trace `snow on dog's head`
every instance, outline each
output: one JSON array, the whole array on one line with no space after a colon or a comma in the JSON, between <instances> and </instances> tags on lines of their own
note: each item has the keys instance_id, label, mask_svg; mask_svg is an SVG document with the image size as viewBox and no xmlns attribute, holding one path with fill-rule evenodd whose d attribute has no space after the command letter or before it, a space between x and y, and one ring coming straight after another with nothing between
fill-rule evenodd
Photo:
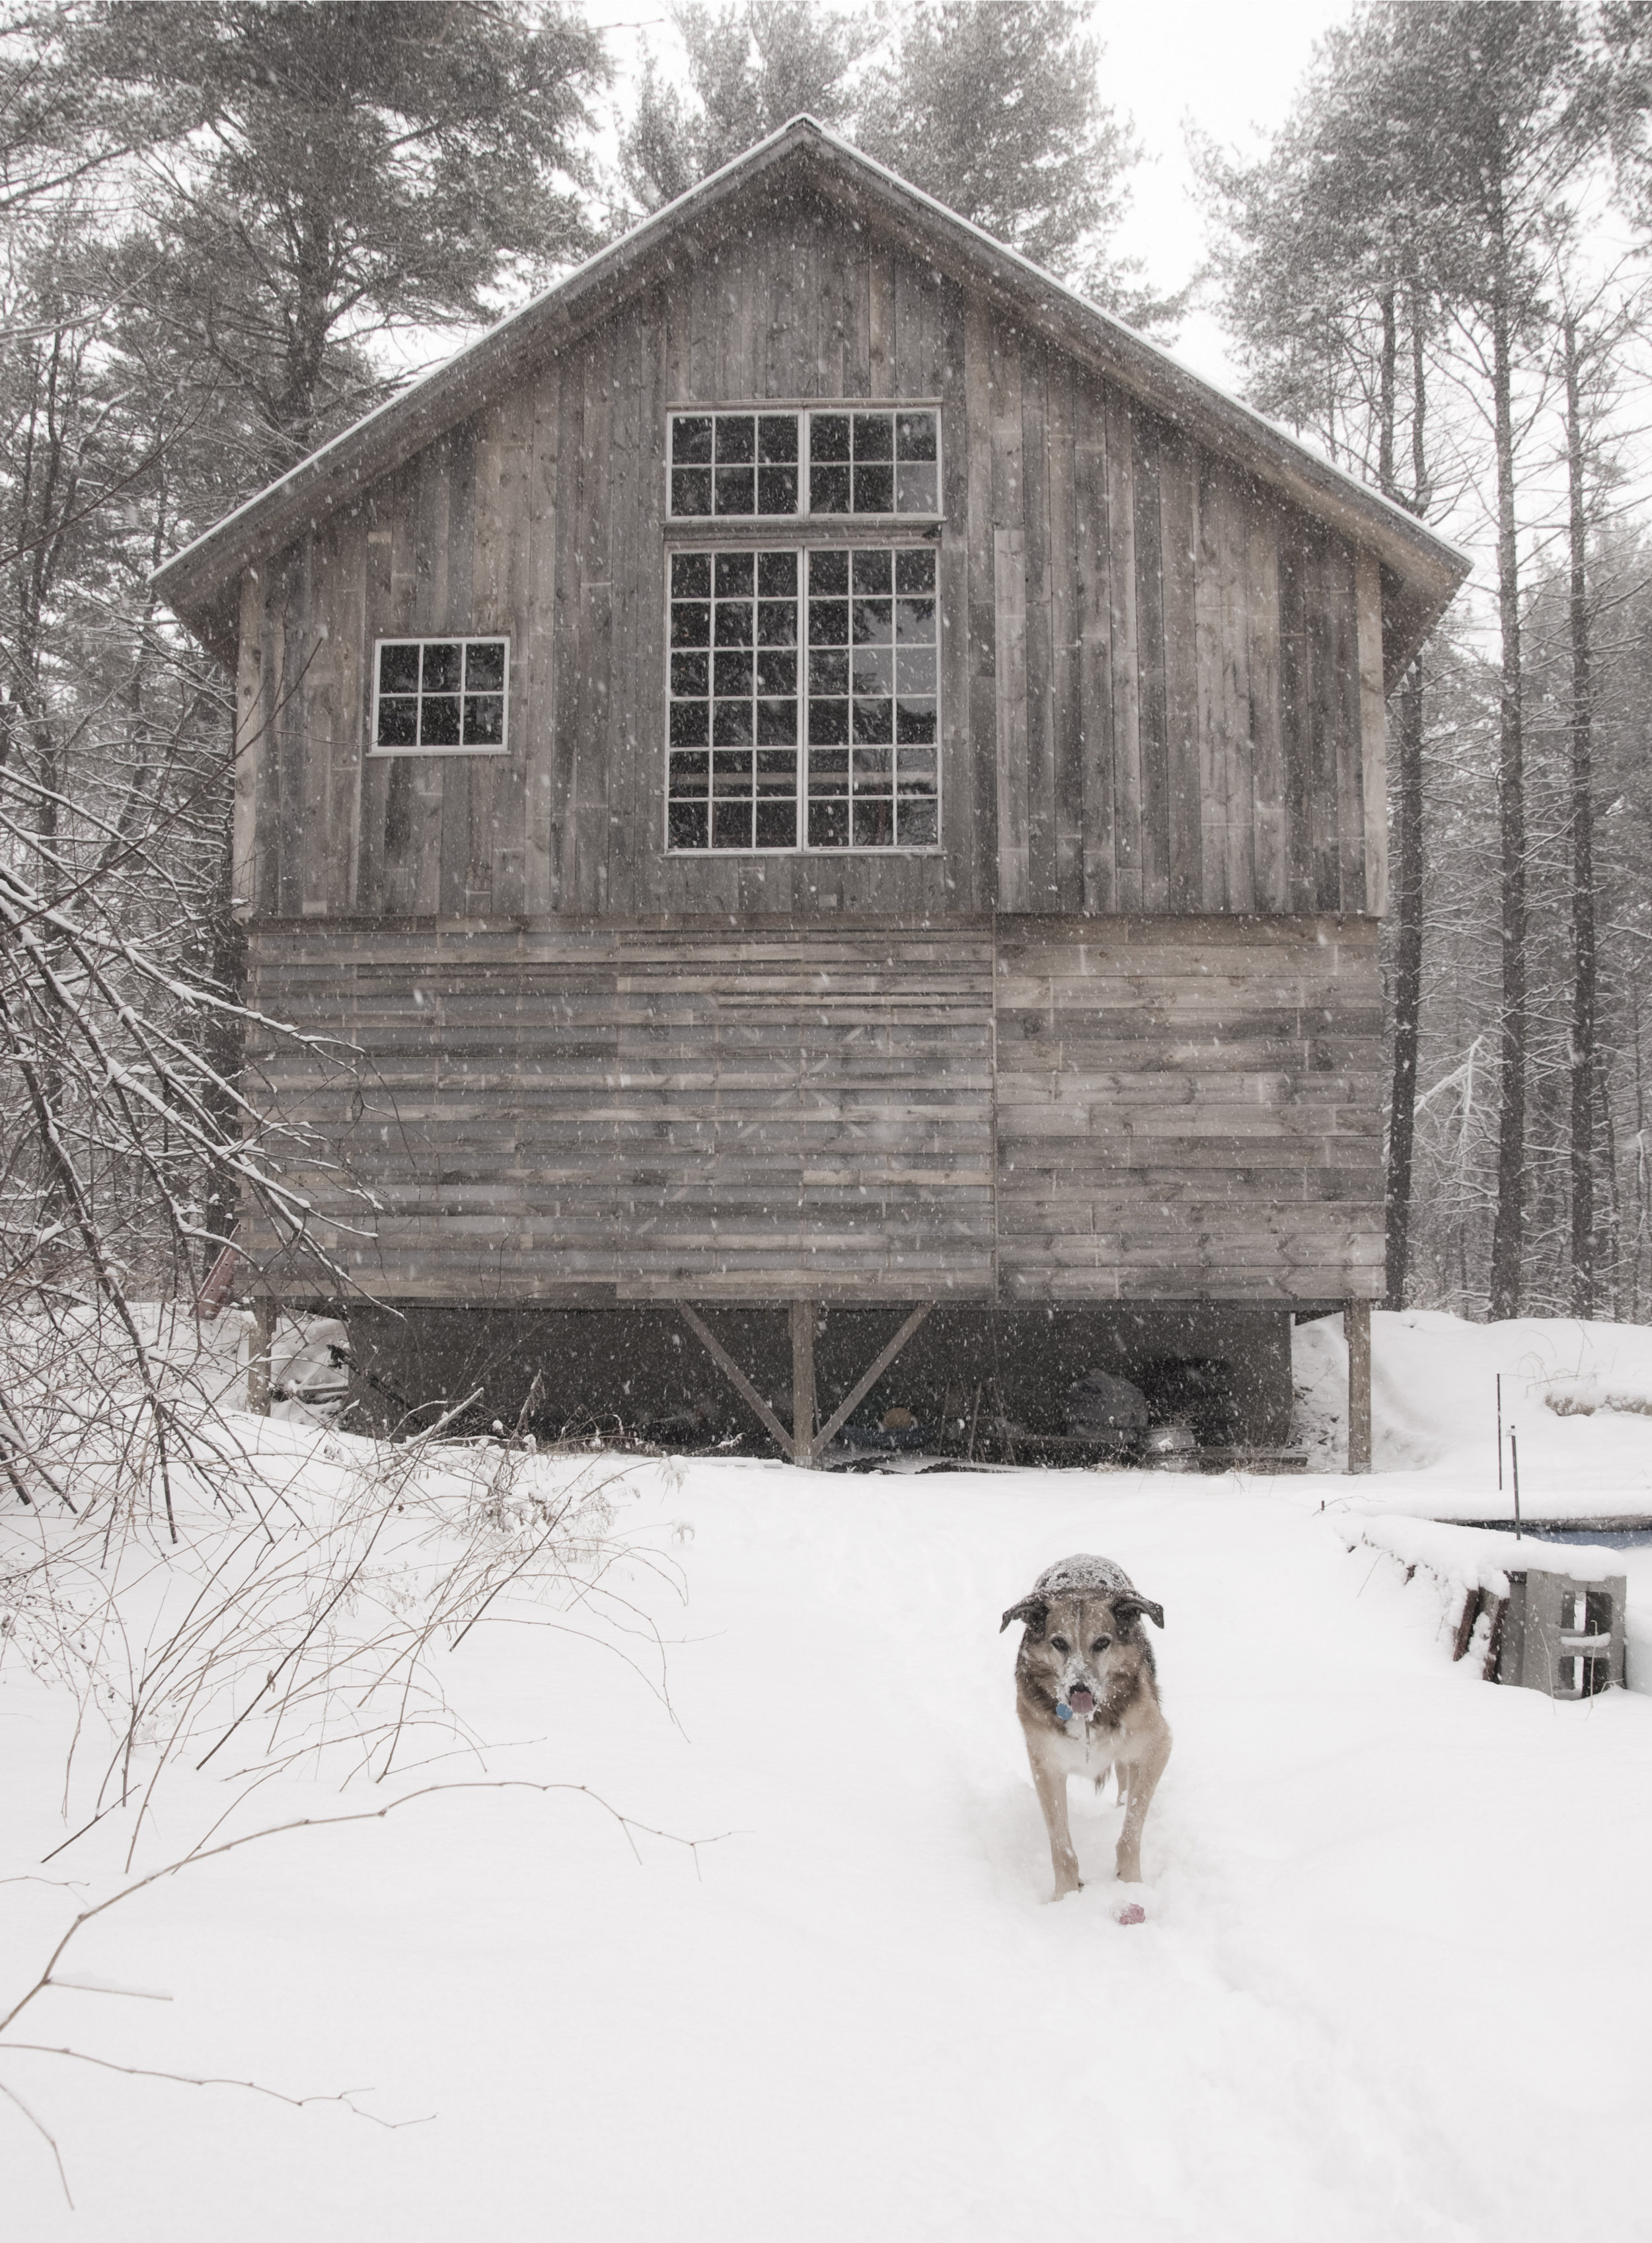
<instances>
[{"instance_id":1,"label":"snow on dog's head","mask_svg":"<svg viewBox=\"0 0 1652 2243\"><path fill-rule=\"evenodd\" d=\"M1140 1627L1143 1614L1163 1627L1163 1607L1139 1594L1123 1569L1105 1559L1081 1553L1062 1560L1042 1573L1031 1593L1003 1613L1000 1633L1018 1619L1025 1627L1016 1666L1052 1695L1058 1718L1089 1718L1119 1695L1120 1687L1133 1687L1145 1657L1150 1672L1151 1657Z\"/></svg>"}]
</instances>

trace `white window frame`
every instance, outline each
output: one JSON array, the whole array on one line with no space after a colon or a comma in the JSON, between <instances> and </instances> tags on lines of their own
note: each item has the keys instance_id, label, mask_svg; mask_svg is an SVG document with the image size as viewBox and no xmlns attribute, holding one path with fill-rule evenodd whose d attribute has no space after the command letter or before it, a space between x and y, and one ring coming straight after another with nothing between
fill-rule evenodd
<instances>
[{"instance_id":1,"label":"white window frame","mask_svg":"<svg viewBox=\"0 0 1652 2243\"><path fill-rule=\"evenodd\" d=\"M718 541L713 532L666 542L663 577L663 699L664 771L662 805L663 840L666 853L676 862L746 860L755 857L876 858L941 856L945 847L942 818L943 778L943 694L941 673L942 631L940 547L934 539L921 536L835 538L826 533L824 524L844 517L816 517L817 535L806 539L773 537L735 542ZM813 845L808 841L809 773L807 656L808 562L813 550L851 552L928 552L935 561L935 602L934 786L935 840L923 843L880 842ZM799 560L797 601L799 621L796 645L799 664L795 776L798 839L787 845L698 846L673 844L671 834L672 743L671 739L671 657L674 650L671 643L672 562L687 554L705 554L715 566L718 554L758 554L765 552L794 551ZM708 775L708 819L714 799ZM679 751L698 752L690 744L678 744ZM705 751L709 758L715 751L709 742ZM888 743L893 753L900 743ZM857 743L846 743L852 753Z\"/></svg>"},{"instance_id":2,"label":"white window frame","mask_svg":"<svg viewBox=\"0 0 1652 2243\"><path fill-rule=\"evenodd\" d=\"M710 403L677 403L667 408L664 469L664 521L674 525L714 526L737 523L804 523L818 529L831 523L927 525L943 519L944 470L941 401L928 398L799 401L772 400ZM691 515L673 513L671 484L675 422L680 418L745 417L794 414L798 422L799 503L794 511L784 514L742 513ZM818 415L919 414L931 414L934 423L935 504L933 509L877 512L839 511L814 513L810 503L813 418Z\"/></svg>"},{"instance_id":3,"label":"white window frame","mask_svg":"<svg viewBox=\"0 0 1652 2243\"><path fill-rule=\"evenodd\" d=\"M502 756L509 752L510 713L511 642L508 634L497 633L432 633L421 636L393 634L375 638L373 643L373 689L367 758ZM422 666L422 650L428 645L458 646L463 661L472 645L498 646L503 650L504 672L502 698L502 738L498 744L379 744L382 650L387 647L419 647ZM421 709L425 696L421 686L416 697ZM464 696L462 682L458 697L462 705ZM415 697L392 694L392 700Z\"/></svg>"}]
</instances>

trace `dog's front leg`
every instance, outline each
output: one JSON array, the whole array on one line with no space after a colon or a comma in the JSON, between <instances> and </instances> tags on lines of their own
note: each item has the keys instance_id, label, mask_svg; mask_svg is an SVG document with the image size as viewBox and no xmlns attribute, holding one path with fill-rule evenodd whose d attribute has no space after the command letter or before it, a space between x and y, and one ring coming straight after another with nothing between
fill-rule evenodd
<instances>
[{"instance_id":1,"label":"dog's front leg","mask_svg":"<svg viewBox=\"0 0 1652 2243\"><path fill-rule=\"evenodd\" d=\"M1116 1874L1120 1882L1136 1883L1142 1880L1140 1856L1141 1840L1149 1807L1170 1753L1171 1737L1167 1728L1147 1752L1129 1766L1125 1816L1116 1851Z\"/></svg>"},{"instance_id":2,"label":"dog's front leg","mask_svg":"<svg viewBox=\"0 0 1652 2243\"><path fill-rule=\"evenodd\" d=\"M1082 1888L1077 1860L1072 1843L1069 1827L1065 1770L1049 1762L1029 1737L1028 1741L1030 1767L1049 1839L1055 1881L1054 1898L1057 1900Z\"/></svg>"}]
</instances>

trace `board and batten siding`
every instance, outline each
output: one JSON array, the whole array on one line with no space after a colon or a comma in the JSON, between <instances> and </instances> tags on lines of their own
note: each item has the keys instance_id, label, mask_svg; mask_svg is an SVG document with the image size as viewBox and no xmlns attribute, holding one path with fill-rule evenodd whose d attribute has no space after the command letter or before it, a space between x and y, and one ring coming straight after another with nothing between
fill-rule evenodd
<instances>
[{"instance_id":1,"label":"board and batten siding","mask_svg":"<svg viewBox=\"0 0 1652 2243\"><path fill-rule=\"evenodd\" d=\"M1378 562L917 254L805 199L679 255L670 271L240 581L237 891L251 917L457 918L775 913L791 917L1381 913L1385 899L1381 572ZM670 405L765 400L940 400L946 519L941 532L942 847L934 854L668 855L664 847L664 576L665 418ZM367 758L375 637L509 634L512 699L503 757Z\"/></svg>"},{"instance_id":2,"label":"board and batten siding","mask_svg":"<svg viewBox=\"0 0 1652 2243\"><path fill-rule=\"evenodd\" d=\"M1380 1292L1379 988L1373 922L1311 916L1267 920L978 919L949 926L570 922L552 917L507 925L261 923L251 931L252 1003L313 1041L270 1034L248 1069L289 1129L283 1178L317 1209L320 1236L354 1279L381 1297L472 1306L690 1298L999 1299L1009 1304L1211 1300L1290 1306ZM273 1290L315 1295L313 1267L283 1268L271 1237L246 1238Z\"/></svg>"}]
</instances>

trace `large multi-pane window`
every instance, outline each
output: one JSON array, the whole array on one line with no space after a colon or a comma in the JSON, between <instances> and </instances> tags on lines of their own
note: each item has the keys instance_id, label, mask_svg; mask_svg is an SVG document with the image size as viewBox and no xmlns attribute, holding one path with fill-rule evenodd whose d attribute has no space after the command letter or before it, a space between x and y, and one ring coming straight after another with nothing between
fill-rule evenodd
<instances>
[{"instance_id":1,"label":"large multi-pane window","mask_svg":"<svg viewBox=\"0 0 1652 2243\"><path fill-rule=\"evenodd\" d=\"M880 546L673 553L670 559L669 840L673 849L927 848L938 844L938 648L935 550Z\"/></svg>"},{"instance_id":2,"label":"large multi-pane window","mask_svg":"<svg viewBox=\"0 0 1652 2243\"><path fill-rule=\"evenodd\" d=\"M673 518L773 517L866 515L934 516L940 507L939 416L934 408L891 408L684 412L671 415L669 504Z\"/></svg>"},{"instance_id":3,"label":"large multi-pane window","mask_svg":"<svg viewBox=\"0 0 1652 2243\"><path fill-rule=\"evenodd\" d=\"M502 637L381 640L376 646L372 754L502 753L505 748L509 642Z\"/></svg>"}]
</instances>

